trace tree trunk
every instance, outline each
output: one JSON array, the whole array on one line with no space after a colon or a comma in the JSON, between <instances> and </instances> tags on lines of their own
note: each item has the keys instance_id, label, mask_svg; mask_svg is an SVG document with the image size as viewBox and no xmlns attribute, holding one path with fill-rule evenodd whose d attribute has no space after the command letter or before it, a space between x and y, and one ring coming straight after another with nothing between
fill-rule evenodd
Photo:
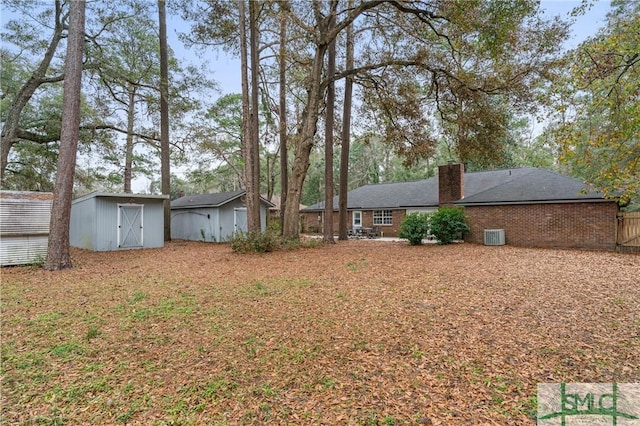
<instances>
[{"instance_id":1,"label":"tree trunk","mask_svg":"<svg viewBox=\"0 0 640 426\"><path fill-rule=\"evenodd\" d=\"M289 179L287 198L284 215L283 237L287 239L299 239L299 207L303 185L309 165L309 156L314 144L314 139L317 129L317 123L322 95L322 74L324 58L327 48L327 44L319 44L315 51L311 72L309 76L309 84L307 92L307 101L301 117L301 124L297 131L296 146L294 161Z\"/></svg>"},{"instance_id":2,"label":"tree trunk","mask_svg":"<svg viewBox=\"0 0 640 426\"><path fill-rule=\"evenodd\" d=\"M245 0L238 0L239 14L239 25L241 72L242 108L242 156L244 160L244 188L248 195L252 182L252 167L250 159L250 155L251 133L252 129L250 115L250 99L248 71L248 53L246 27ZM250 215L247 207L247 222Z\"/></svg>"},{"instance_id":3,"label":"tree trunk","mask_svg":"<svg viewBox=\"0 0 640 426\"><path fill-rule=\"evenodd\" d=\"M44 267L48 270L58 270L72 267L69 243L69 235L71 208L79 131L80 117L80 108L85 22L85 14L86 4L84 0L78 0L70 3L70 12L69 32L65 62L65 72L60 147L54 196L51 214L50 230L47 253L47 260Z\"/></svg>"},{"instance_id":4,"label":"tree trunk","mask_svg":"<svg viewBox=\"0 0 640 426\"><path fill-rule=\"evenodd\" d=\"M21 87L14 100L9 107L4 120L0 141L0 179L3 184L8 161L9 154L13 145L20 141L19 133L20 127L20 117L24 108L27 104L37 89L46 82L62 81L62 77L46 79L46 73L56 52L59 41L63 38L64 24L62 20L62 8L60 0L55 0L55 26L51 40L45 53L44 57L25 84Z\"/></svg>"},{"instance_id":5,"label":"tree trunk","mask_svg":"<svg viewBox=\"0 0 640 426\"><path fill-rule=\"evenodd\" d=\"M127 131L125 151L125 164L123 180L124 178L124 193L132 193L132 186L131 188L133 174L132 170L133 164L133 152L134 144L133 135L135 115L135 87L131 86L129 89L129 93L127 117Z\"/></svg>"},{"instance_id":6,"label":"tree trunk","mask_svg":"<svg viewBox=\"0 0 640 426\"><path fill-rule=\"evenodd\" d=\"M343 113L340 170L339 197L339 240L347 240L349 223L348 220L348 189L350 142L353 81L352 77L348 76L345 81ZM347 71L353 69L354 63L354 46L353 23L346 28L346 62L345 67ZM349 10L353 7L353 0L349 0L348 5Z\"/></svg>"},{"instance_id":7,"label":"tree trunk","mask_svg":"<svg viewBox=\"0 0 640 426\"><path fill-rule=\"evenodd\" d=\"M170 195L170 155L169 132L169 111L168 96L169 90L167 33L166 22L166 4L165 0L158 0L159 24L160 64L160 98L161 156L161 189L163 195ZM164 241L171 241L171 228L170 199L164 200Z\"/></svg>"},{"instance_id":8,"label":"tree trunk","mask_svg":"<svg viewBox=\"0 0 640 426\"><path fill-rule=\"evenodd\" d=\"M329 243L334 243L333 230L333 157L334 151L333 147L334 141L334 134L335 88L335 83L330 79L327 88L325 115L325 203L323 227L323 241ZM327 78L332 79L335 73L335 68L336 44L335 39L330 43L328 48L327 69ZM329 30L335 25L335 10L332 6Z\"/></svg>"},{"instance_id":9,"label":"tree trunk","mask_svg":"<svg viewBox=\"0 0 640 426\"><path fill-rule=\"evenodd\" d=\"M260 5L258 0L249 0L249 7L250 50L251 68L250 128L246 161L250 175L247 180L246 196L247 212L247 225L248 231L261 231L260 216L260 179L259 142L259 127L258 70L259 59L258 46L258 9Z\"/></svg>"},{"instance_id":10,"label":"tree trunk","mask_svg":"<svg viewBox=\"0 0 640 426\"><path fill-rule=\"evenodd\" d=\"M280 154L280 182L281 186L280 193L280 216L281 234L284 227L284 210L287 202L288 178L288 160L287 137L286 81L286 37L287 33L286 28L287 21L286 16L286 11L280 10L281 15L280 26L279 65L279 132Z\"/></svg>"}]
</instances>

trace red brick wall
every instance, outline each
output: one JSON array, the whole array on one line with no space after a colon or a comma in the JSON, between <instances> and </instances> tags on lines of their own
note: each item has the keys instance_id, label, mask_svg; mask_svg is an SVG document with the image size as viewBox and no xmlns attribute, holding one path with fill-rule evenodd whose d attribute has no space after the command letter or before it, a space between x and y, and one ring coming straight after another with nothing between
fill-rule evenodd
<instances>
[{"instance_id":1,"label":"red brick wall","mask_svg":"<svg viewBox=\"0 0 640 426\"><path fill-rule=\"evenodd\" d=\"M484 244L484 229L504 229L506 244L515 246L571 248L603 250L616 250L616 215L619 210L616 202L598 202L593 203L541 204L496 206L482 206L464 207L469 220L471 232L465 236L465 241Z\"/></svg>"},{"instance_id":2,"label":"red brick wall","mask_svg":"<svg viewBox=\"0 0 640 426\"><path fill-rule=\"evenodd\" d=\"M461 199L464 194L464 164L448 164L439 166L439 174L438 178L439 182L439 205L448 205Z\"/></svg>"},{"instance_id":3,"label":"red brick wall","mask_svg":"<svg viewBox=\"0 0 640 426\"><path fill-rule=\"evenodd\" d=\"M300 218L302 226L301 231L307 233L322 233L322 222L318 220L318 216L322 216L322 213L311 213L301 212ZM375 225L378 227L385 237L397 237L400 225L405 216L405 210L392 210L392 225ZM373 227L373 211L369 210L362 210L362 227ZM334 212L333 218L334 230L335 234L338 234L339 219L338 212ZM352 212L348 211L348 227L352 227Z\"/></svg>"}]
</instances>

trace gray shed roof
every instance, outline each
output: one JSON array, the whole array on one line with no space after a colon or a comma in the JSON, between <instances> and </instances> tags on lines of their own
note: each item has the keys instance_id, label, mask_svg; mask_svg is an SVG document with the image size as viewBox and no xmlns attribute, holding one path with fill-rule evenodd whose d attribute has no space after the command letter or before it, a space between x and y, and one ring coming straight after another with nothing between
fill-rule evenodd
<instances>
[{"instance_id":1,"label":"gray shed roof","mask_svg":"<svg viewBox=\"0 0 640 426\"><path fill-rule=\"evenodd\" d=\"M465 173L464 178L464 198L454 203L462 205L501 204L582 201L605 200L602 193L588 191L588 187L579 180L561 175L544 169L532 168L517 168L501 170ZM364 210L430 207L435 208L439 205L438 185L440 179L436 176L424 180L416 181L366 185L348 192L348 209L360 209ZM302 211L316 211L324 209L324 202L318 202ZM337 195L334 199L334 206L338 205Z\"/></svg>"},{"instance_id":2,"label":"gray shed roof","mask_svg":"<svg viewBox=\"0 0 640 426\"><path fill-rule=\"evenodd\" d=\"M119 193L115 193L99 192L95 191L85 195L74 199L72 203L76 203L82 201L92 198L128 198L134 200L141 200L145 199L160 200L168 199L170 197L168 195L148 194Z\"/></svg>"},{"instance_id":3,"label":"gray shed roof","mask_svg":"<svg viewBox=\"0 0 640 426\"><path fill-rule=\"evenodd\" d=\"M243 190L239 190L237 191L233 191L209 194L189 195L176 199L171 202L171 209L185 209L192 208L215 207L219 207L241 197L247 193ZM272 208L273 204L260 196L260 201Z\"/></svg>"}]
</instances>

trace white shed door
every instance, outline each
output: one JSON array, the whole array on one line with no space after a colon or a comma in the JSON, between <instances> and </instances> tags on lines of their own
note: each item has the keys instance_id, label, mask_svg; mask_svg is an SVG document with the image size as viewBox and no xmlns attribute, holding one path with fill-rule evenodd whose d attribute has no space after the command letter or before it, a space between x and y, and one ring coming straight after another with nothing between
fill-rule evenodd
<instances>
[{"instance_id":1,"label":"white shed door","mask_svg":"<svg viewBox=\"0 0 640 426\"><path fill-rule=\"evenodd\" d=\"M133 204L118 204L118 246L124 248L128 248L143 247L143 205Z\"/></svg>"},{"instance_id":2,"label":"white shed door","mask_svg":"<svg viewBox=\"0 0 640 426\"><path fill-rule=\"evenodd\" d=\"M234 208L234 232L247 232L247 208Z\"/></svg>"}]
</instances>

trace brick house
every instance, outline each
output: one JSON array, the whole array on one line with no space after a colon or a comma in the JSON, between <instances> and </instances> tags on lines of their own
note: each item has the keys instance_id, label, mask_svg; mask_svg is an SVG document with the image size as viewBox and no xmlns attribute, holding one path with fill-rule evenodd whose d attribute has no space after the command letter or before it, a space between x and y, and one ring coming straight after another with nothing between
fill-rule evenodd
<instances>
[{"instance_id":1,"label":"brick house","mask_svg":"<svg viewBox=\"0 0 640 426\"><path fill-rule=\"evenodd\" d=\"M533 168L522 168L466 173L462 164L449 164L440 167L438 176L419 181L366 185L348 192L349 221L353 227L376 227L383 236L397 236L400 224L406 214L413 212L430 213L445 205L463 206L468 217L471 230L465 237L465 242L484 243L484 229L503 229L506 243L513 246L570 248L605 250L616 250L616 230L619 207L616 199L605 199L602 193L589 191L587 186L576 179L543 169ZM303 231L310 232L322 230L323 202L301 209ZM338 215L337 206L334 215L334 224L337 229ZM337 196L334 200L334 206L339 205Z\"/></svg>"}]
</instances>

